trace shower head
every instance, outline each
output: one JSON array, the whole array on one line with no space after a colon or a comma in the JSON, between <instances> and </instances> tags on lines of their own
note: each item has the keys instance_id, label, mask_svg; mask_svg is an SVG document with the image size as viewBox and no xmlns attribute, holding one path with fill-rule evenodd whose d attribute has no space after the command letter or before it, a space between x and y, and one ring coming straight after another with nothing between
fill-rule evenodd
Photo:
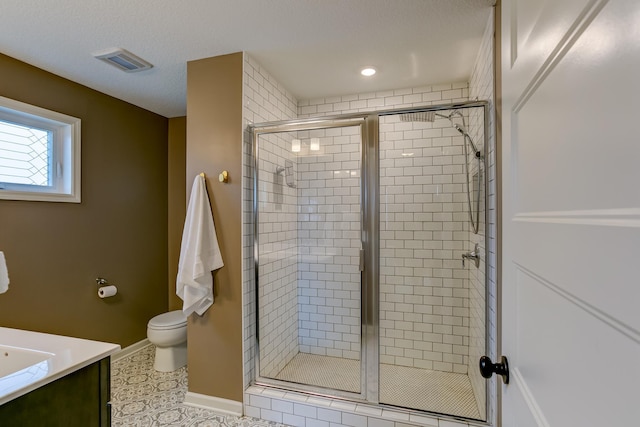
<instances>
[{"instance_id":1,"label":"shower head","mask_svg":"<svg viewBox=\"0 0 640 427\"><path fill-rule=\"evenodd\" d=\"M460 134L465 135L466 133L466 131L458 124L456 123L455 122L454 127Z\"/></svg>"},{"instance_id":2,"label":"shower head","mask_svg":"<svg viewBox=\"0 0 640 427\"><path fill-rule=\"evenodd\" d=\"M399 114L401 121L406 122L434 122L436 113L432 111L425 111L423 112L416 112Z\"/></svg>"}]
</instances>

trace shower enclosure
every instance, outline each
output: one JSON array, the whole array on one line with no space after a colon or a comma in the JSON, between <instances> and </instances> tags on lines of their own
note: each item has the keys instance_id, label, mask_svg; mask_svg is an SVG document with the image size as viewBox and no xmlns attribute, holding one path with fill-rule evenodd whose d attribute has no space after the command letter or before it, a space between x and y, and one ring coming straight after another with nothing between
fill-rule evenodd
<instances>
[{"instance_id":1,"label":"shower enclosure","mask_svg":"<svg viewBox=\"0 0 640 427\"><path fill-rule=\"evenodd\" d=\"M477 367L479 357L487 353L486 266L486 156L487 105L484 101L253 125L254 187L254 248L257 307L257 332L256 383L357 401L486 421L487 389Z\"/></svg>"}]
</instances>

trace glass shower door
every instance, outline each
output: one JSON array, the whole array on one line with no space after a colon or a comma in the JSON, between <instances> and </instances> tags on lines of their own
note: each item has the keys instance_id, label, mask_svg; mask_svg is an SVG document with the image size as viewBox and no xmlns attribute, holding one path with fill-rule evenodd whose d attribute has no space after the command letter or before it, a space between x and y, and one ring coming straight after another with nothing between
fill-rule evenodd
<instances>
[{"instance_id":1,"label":"glass shower door","mask_svg":"<svg viewBox=\"0 0 640 427\"><path fill-rule=\"evenodd\" d=\"M486 119L484 106L458 107L413 113L389 112L341 120L320 119L316 122L294 122L254 128L254 223L257 297L257 332L256 383L383 405L486 421L487 383L476 368L479 356L486 353L486 208L486 159L485 155ZM479 262L461 262L479 255ZM480 213L471 211L479 199Z\"/></svg>"},{"instance_id":2,"label":"glass shower door","mask_svg":"<svg viewBox=\"0 0 640 427\"><path fill-rule=\"evenodd\" d=\"M462 255L470 252L476 243L484 247L484 212L480 216L480 233L474 233L469 221L469 205L467 195L481 175L475 153L464 147L472 139L477 146L482 146L484 131L484 108L478 107L468 111L446 110L409 116L400 114L387 115L380 118L380 274L379 278L380 318L380 403L474 419L486 419L485 407L486 383L478 374L477 363L485 348L484 273L486 256L481 255L478 267L472 262L462 263ZM470 193L470 200L485 196ZM474 167L467 173L466 164Z\"/></svg>"},{"instance_id":3,"label":"glass shower door","mask_svg":"<svg viewBox=\"0 0 640 427\"><path fill-rule=\"evenodd\" d=\"M333 122L320 129L312 129L309 125L287 126L285 131L275 128L254 131L254 155L256 160L255 193L256 208L255 227L258 309L258 380L266 379L302 389L329 389L331 394L362 393L361 283L360 264L361 232L361 166L362 120L346 122Z\"/></svg>"}]
</instances>

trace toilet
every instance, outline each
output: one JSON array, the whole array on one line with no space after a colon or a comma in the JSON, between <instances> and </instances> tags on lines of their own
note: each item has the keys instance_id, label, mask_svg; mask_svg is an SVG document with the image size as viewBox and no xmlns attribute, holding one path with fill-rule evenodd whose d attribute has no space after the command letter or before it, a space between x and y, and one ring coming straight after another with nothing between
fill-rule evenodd
<instances>
[{"instance_id":1,"label":"toilet","mask_svg":"<svg viewBox=\"0 0 640 427\"><path fill-rule=\"evenodd\" d=\"M148 322L147 329L147 337L151 343L156 346L156 350L154 364L154 369L161 372L170 372L178 369L186 365L187 361L187 319L181 310L176 310L155 316Z\"/></svg>"}]
</instances>

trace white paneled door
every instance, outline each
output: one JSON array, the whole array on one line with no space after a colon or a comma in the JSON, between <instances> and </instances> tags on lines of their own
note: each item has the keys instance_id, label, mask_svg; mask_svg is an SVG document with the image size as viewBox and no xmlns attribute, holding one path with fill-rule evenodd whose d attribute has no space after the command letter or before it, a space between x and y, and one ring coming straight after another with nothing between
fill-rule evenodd
<instances>
[{"instance_id":1,"label":"white paneled door","mask_svg":"<svg viewBox=\"0 0 640 427\"><path fill-rule=\"evenodd\" d=\"M502 353L510 358L511 384L502 386L502 423L503 427L532 426L583 427L640 426L640 218L640 0L502 0L503 144L503 202Z\"/></svg>"}]
</instances>

